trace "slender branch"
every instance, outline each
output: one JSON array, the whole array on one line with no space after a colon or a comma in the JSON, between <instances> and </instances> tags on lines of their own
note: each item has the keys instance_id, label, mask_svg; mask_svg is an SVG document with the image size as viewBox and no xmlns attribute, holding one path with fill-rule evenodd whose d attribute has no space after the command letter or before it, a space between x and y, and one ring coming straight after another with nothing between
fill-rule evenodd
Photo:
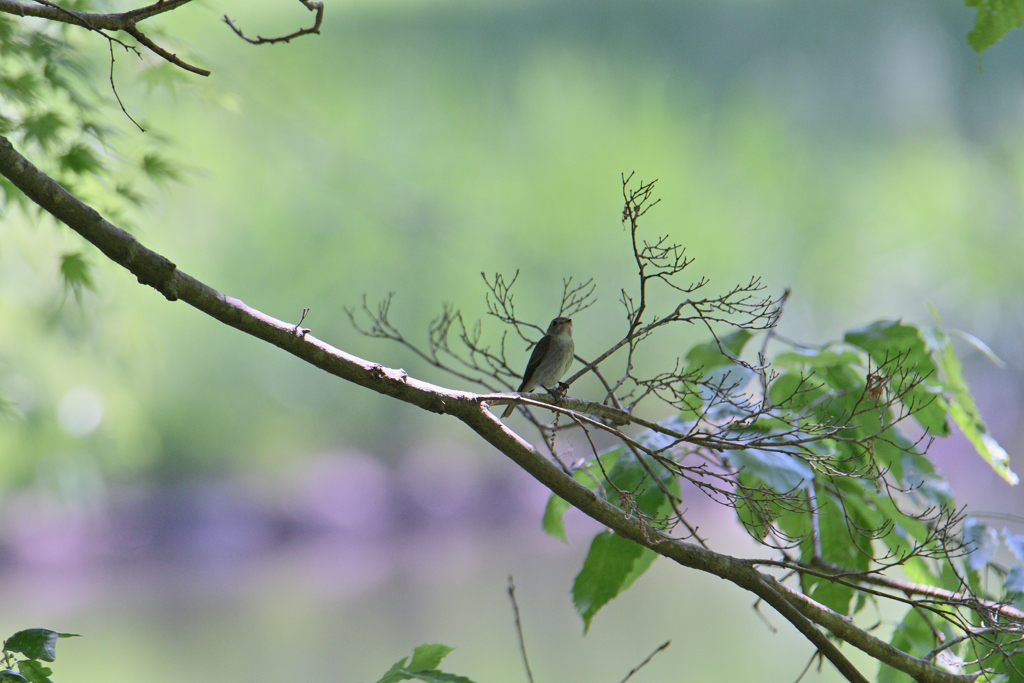
<instances>
[{"instance_id":1,"label":"slender branch","mask_svg":"<svg viewBox=\"0 0 1024 683\"><path fill-rule=\"evenodd\" d=\"M255 45L264 44L271 44L283 42L287 43L296 38L310 34L319 34L323 18L324 7L322 2L310 0L299 0L307 9L316 13L314 23L311 27L298 30L290 34L278 37L268 38L258 36L255 38L251 38L238 28L228 16L224 15L223 20L239 37L248 42Z\"/></svg>"},{"instance_id":2,"label":"slender branch","mask_svg":"<svg viewBox=\"0 0 1024 683\"><path fill-rule=\"evenodd\" d=\"M926 661L930 661L936 657L939 653L967 640L978 637L980 635L996 631L996 629L990 628L981 628L979 629L969 629L963 634L957 637L951 638L942 643L937 647L932 650L922 658Z\"/></svg>"},{"instance_id":3,"label":"slender branch","mask_svg":"<svg viewBox=\"0 0 1024 683\"><path fill-rule=\"evenodd\" d=\"M858 584L872 585L902 593L908 596L917 596L948 605L973 605L978 609L1012 622L1024 625L1024 613L1009 604L982 599L966 594L928 585L914 583L881 575L876 571L851 571L847 568L820 560L809 563L792 560L781 561L777 560L752 559L747 561L758 566L773 566L828 580L876 595L908 604L915 604L910 600L880 592L871 591Z\"/></svg>"},{"instance_id":4,"label":"slender branch","mask_svg":"<svg viewBox=\"0 0 1024 683\"><path fill-rule=\"evenodd\" d=\"M815 660L821 657L820 653L816 651L810 658L807 664L795 681L795 683L800 683L800 682L811 668Z\"/></svg>"},{"instance_id":5,"label":"slender branch","mask_svg":"<svg viewBox=\"0 0 1024 683\"><path fill-rule=\"evenodd\" d=\"M508 594L513 607L515 619L515 625L518 637L521 652L529 683L534 683L533 675L528 660L524 638L521 624L519 608L515 596L515 588L512 575L509 575L508 586Z\"/></svg>"},{"instance_id":6,"label":"slender branch","mask_svg":"<svg viewBox=\"0 0 1024 683\"><path fill-rule=\"evenodd\" d=\"M123 113L140 131L144 133L145 129L128 113L116 89L114 78L114 67L115 61L113 49L114 40L109 40L108 45L110 52L110 60L109 81L114 95Z\"/></svg>"},{"instance_id":7,"label":"slender branch","mask_svg":"<svg viewBox=\"0 0 1024 683\"><path fill-rule=\"evenodd\" d=\"M170 52L158 45L135 27L128 27L123 30L133 37L141 44L170 63L175 65L183 69L204 77L208 76L212 73L209 70L198 67L188 63L179 58L176 54Z\"/></svg>"},{"instance_id":8,"label":"slender branch","mask_svg":"<svg viewBox=\"0 0 1024 683\"><path fill-rule=\"evenodd\" d=\"M648 657L635 667L624 677L620 683L625 683L636 673L652 660L656 655L670 646L671 641L666 641L652 652Z\"/></svg>"}]
</instances>

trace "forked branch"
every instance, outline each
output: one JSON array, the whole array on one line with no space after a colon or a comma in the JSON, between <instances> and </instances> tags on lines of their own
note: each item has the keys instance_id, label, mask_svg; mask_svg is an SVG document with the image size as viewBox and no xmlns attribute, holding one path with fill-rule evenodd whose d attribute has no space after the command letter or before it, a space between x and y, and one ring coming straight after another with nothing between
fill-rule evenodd
<instances>
[{"instance_id":1,"label":"forked branch","mask_svg":"<svg viewBox=\"0 0 1024 683\"><path fill-rule=\"evenodd\" d=\"M315 12L315 17L313 25L307 28L303 28L282 36L268 38L260 36L253 38L245 34L228 16L224 15L223 20L240 38L254 45L282 43L287 43L296 38L311 34L319 34L323 18L324 7L322 2L311 0L298 0L310 11Z\"/></svg>"}]
</instances>

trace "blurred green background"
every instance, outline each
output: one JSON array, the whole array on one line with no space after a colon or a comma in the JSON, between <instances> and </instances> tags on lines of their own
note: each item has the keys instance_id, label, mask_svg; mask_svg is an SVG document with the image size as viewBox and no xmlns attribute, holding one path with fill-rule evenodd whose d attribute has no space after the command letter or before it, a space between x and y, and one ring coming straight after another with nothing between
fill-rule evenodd
<instances>
[{"instance_id":1,"label":"blurred green background","mask_svg":"<svg viewBox=\"0 0 1024 683\"><path fill-rule=\"evenodd\" d=\"M428 321L449 301L474 320L485 315L482 272L520 273L516 301L520 315L543 326L556 312L563 277L595 278L599 304L576 317L577 353L592 357L623 331L619 292L635 275L621 224L621 172L657 179L661 204L647 215L649 235L669 234L697 259L690 271L716 292L758 275L771 293L794 290L781 325L783 335L818 344L882 316L928 323L930 302L946 324L983 338L1009 364L1000 370L964 345L966 370L983 412L1020 472L1024 181L1024 40L1015 32L979 58L965 42L974 14L955 2L866 1L578 2L328 2L322 34L263 48L242 43L219 19L226 12L249 34L284 34L310 21L299 3L266 0L187 5L161 23L179 51L214 70L207 81L118 57L115 78L128 111L171 141L168 151L185 169L184 182L170 183L134 221L135 235L188 273L270 315L293 322L309 307L305 325L330 344L434 382L466 389L397 347L358 335L343 309L396 292L391 319L411 338L424 340ZM505 588L513 572L537 681L618 681L664 639L674 641L635 680L795 680L812 650L771 612L765 625L739 590L663 562L599 616L586 639L567 593L596 526L572 518L568 548L539 531L544 490L457 425L339 381L158 294L91 252L98 287L78 301L62 291L58 255L83 246L67 229L7 215L0 227L0 393L14 401L20 417L0 423L0 484L4 494L0 628L43 625L87 636L61 643L57 680L158 682L196 675L223 680L371 681L422 641L457 646L444 666L480 681L524 681ZM980 510L1022 514L1024 496L1004 486L957 436L933 451L963 501ZM693 499L691 506L719 549L754 554L726 511ZM153 141L117 118L123 147L143 149ZM79 41L97 61L102 86L106 41L85 35ZM656 352L667 359L701 337L696 330ZM511 345L513 364L525 363L527 349ZM496 339L501 326L485 318L485 333ZM840 680L828 667L815 680Z\"/></svg>"}]
</instances>

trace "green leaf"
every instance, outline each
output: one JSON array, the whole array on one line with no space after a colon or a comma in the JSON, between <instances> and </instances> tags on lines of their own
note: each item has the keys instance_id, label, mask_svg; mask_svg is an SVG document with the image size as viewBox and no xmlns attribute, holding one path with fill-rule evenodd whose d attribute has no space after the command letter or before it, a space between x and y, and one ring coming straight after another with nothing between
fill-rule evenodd
<instances>
[{"instance_id":1,"label":"green leaf","mask_svg":"<svg viewBox=\"0 0 1024 683\"><path fill-rule=\"evenodd\" d=\"M777 492L783 494L791 492L814 480L814 471L803 459L784 453L754 449L725 451L724 456L727 463L734 468L741 468L749 474L755 476Z\"/></svg>"},{"instance_id":2,"label":"green leaf","mask_svg":"<svg viewBox=\"0 0 1024 683\"><path fill-rule=\"evenodd\" d=\"M717 404L719 410L733 408L729 402L721 402L721 393L731 388L745 385L753 375L753 371L737 362L743 348L752 335L748 330L740 329L707 342L696 345L689 350L686 356L687 371L700 379L687 382L689 391L682 396L683 409L679 415L685 419L695 419L705 412L707 404Z\"/></svg>"},{"instance_id":3,"label":"green leaf","mask_svg":"<svg viewBox=\"0 0 1024 683\"><path fill-rule=\"evenodd\" d=\"M626 589L649 568L656 556L654 552L618 535L605 531L595 536L581 570L575 579L572 591L574 606L584 622L584 634L588 631L593 618L602 607Z\"/></svg>"},{"instance_id":4,"label":"green leaf","mask_svg":"<svg viewBox=\"0 0 1024 683\"><path fill-rule=\"evenodd\" d=\"M7 681L15 681L19 683L28 683L28 679L19 673L11 669L0 670L0 683Z\"/></svg>"},{"instance_id":5,"label":"green leaf","mask_svg":"<svg viewBox=\"0 0 1024 683\"><path fill-rule=\"evenodd\" d=\"M84 252L70 252L61 255L60 273L64 282L65 290L73 291L78 298L85 289L94 291L94 284L92 276L91 266L85 256Z\"/></svg>"},{"instance_id":6,"label":"green leaf","mask_svg":"<svg viewBox=\"0 0 1024 683\"><path fill-rule=\"evenodd\" d=\"M879 321L850 331L844 336L844 340L867 351L877 364L882 365L892 362L898 354L906 357L902 367L913 370L922 376L934 375L936 368L929 355L917 327L905 325L898 321Z\"/></svg>"},{"instance_id":7,"label":"green leaf","mask_svg":"<svg viewBox=\"0 0 1024 683\"><path fill-rule=\"evenodd\" d=\"M942 331L932 330L932 338L944 378L944 387L949 394L948 403L950 416L977 451L996 473L1013 486L1020 481L1017 476L1009 467L1009 456L989 432L977 408L961 370L961 365L949 338Z\"/></svg>"},{"instance_id":8,"label":"green leaf","mask_svg":"<svg viewBox=\"0 0 1024 683\"><path fill-rule=\"evenodd\" d=\"M924 560L920 557L915 556L908 559L901 567L909 580L914 583L926 585L938 586L939 582Z\"/></svg>"},{"instance_id":9,"label":"green leaf","mask_svg":"<svg viewBox=\"0 0 1024 683\"><path fill-rule=\"evenodd\" d=\"M990 347L981 340L973 335L959 330L952 329L947 332L951 335L956 336L962 339L984 355L995 365L1000 368L1005 368L1006 364Z\"/></svg>"},{"instance_id":10,"label":"green leaf","mask_svg":"<svg viewBox=\"0 0 1024 683\"><path fill-rule=\"evenodd\" d=\"M1014 565L1008 572L1004 580L1004 589L1010 592L1024 594L1024 565Z\"/></svg>"},{"instance_id":11,"label":"green leaf","mask_svg":"<svg viewBox=\"0 0 1024 683\"><path fill-rule=\"evenodd\" d=\"M19 671L32 683L52 683L49 677L53 673L51 668L47 667L38 661L33 659L21 660L18 663Z\"/></svg>"},{"instance_id":12,"label":"green leaf","mask_svg":"<svg viewBox=\"0 0 1024 683\"><path fill-rule=\"evenodd\" d=\"M147 176L155 182L160 182L168 180L180 180L181 176L180 170L167 160L155 153L145 154L142 161L142 169Z\"/></svg>"},{"instance_id":13,"label":"green leaf","mask_svg":"<svg viewBox=\"0 0 1024 683\"><path fill-rule=\"evenodd\" d=\"M41 114L30 116L23 120L20 127L26 144L35 141L46 151L52 143L57 142L60 138L60 132L66 124L57 113L49 111Z\"/></svg>"},{"instance_id":14,"label":"green leaf","mask_svg":"<svg viewBox=\"0 0 1024 683\"><path fill-rule=\"evenodd\" d=\"M145 201L145 197L134 190L129 184L123 183L118 183L115 187L115 193L127 200L130 203L136 206L141 206Z\"/></svg>"},{"instance_id":15,"label":"green leaf","mask_svg":"<svg viewBox=\"0 0 1024 683\"><path fill-rule=\"evenodd\" d=\"M614 465L608 472L608 478L615 488L609 490L609 496L618 493L615 489L631 495L634 502L641 512L652 517L657 517L667 513L668 499L658 482L654 481L642 462L630 451L624 450L617 459ZM667 489L674 493L678 493L678 480L662 465L649 459L644 460L650 469Z\"/></svg>"},{"instance_id":16,"label":"green leaf","mask_svg":"<svg viewBox=\"0 0 1024 683\"><path fill-rule=\"evenodd\" d=\"M453 647L438 643L433 644L424 644L414 649L412 660L409 664L408 668L414 670L432 670L436 668L444 658L454 650Z\"/></svg>"},{"instance_id":17,"label":"green leaf","mask_svg":"<svg viewBox=\"0 0 1024 683\"><path fill-rule=\"evenodd\" d=\"M879 465L890 472L893 478L900 483L903 488L921 488L928 479L941 479L930 460L916 449L915 445L895 430L890 430L884 439L877 439L873 445L875 458ZM954 505L951 493L948 498L932 501L941 504Z\"/></svg>"},{"instance_id":18,"label":"green leaf","mask_svg":"<svg viewBox=\"0 0 1024 683\"><path fill-rule=\"evenodd\" d=\"M743 470L737 475L737 483L742 489L742 495L737 499L735 507L737 516L742 526L755 540L762 541L771 530L773 524L777 522L780 529L790 538L804 538L810 530L807 514L788 511L774 503L773 499L777 498L760 479Z\"/></svg>"},{"instance_id":19,"label":"green leaf","mask_svg":"<svg viewBox=\"0 0 1024 683\"><path fill-rule=\"evenodd\" d=\"M32 73L26 72L16 77L5 75L0 76L0 92L3 92L5 99L15 100L27 104L31 104L36 100L37 96L38 81Z\"/></svg>"},{"instance_id":20,"label":"green leaf","mask_svg":"<svg viewBox=\"0 0 1024 683\"><path fill-rule=\"evenodd\" d=\"M4 641L3 650L7 652L19 652L32 659L39 659L50 662L55 661L55 649L58 638L75 637L79 634L63 633L43 628L33 628L17 632Z\"/></svg>"},{"instance_id":21,"label":"green leaf","mask_svg":"<svg viewBox=\"0 0 1024 683\"><path fill-rule=\"evenodd\" d=\"M914 547L927 539L929 531L928 525L919 519L905 514L900 510L887 494L883 492L872 497L871 503L886 519L891 520L893 526L890 533L884 535L882 540L895 556L904 557L912 551Z\"/></svg>"},{"instance_id":22,"label":"green leaf","mask_svg":"<svg viewBox=\"0 0 1024 683\"><path fill-rule=\"evenodd\" d=\"M991 646L985 647L985 643L974 641L970 658L982 661L989 665L990 675L977 679L986 683L1020 683L1022 679L1021 673L1024 669L1024 654L1016 647L1019 643L1019 636L1015 634L998 634L991 637Z\"/></svg>"},{"instance_id":23,"label":"green leaf","mask_svg":"<svg viewBox=\"0 0 1024 683\"><path fill-rule=\"evenodd\" d=\"M404 667L409 658L405 657L398 661L379 679L377 683L394 683L403 680L408 680L409 676L404 673Z\"/></svg>"},{"instance_id":24,"label":"green leaf","mask_svg":"<svg viewBox=\"0 0 1024 683\"><path fill-rule=\"evenodd\" d=\"M740 355L746 343L751 337L752 333L744 329L738 329L731 333L720 337L716 340L699 344L691 348L686 356L687 367L693 369L702 368L706 371L716 367L733 364Z\"/></svg>"},{"instance_id":25,"label":"green leaf","mask_svg":"<svg viewBox=\"0 0 1024 683\"><path fill-rule=\"evenodd\" d=\"M941 388L937 382L935 365L919 329L915 326L905 325L900 321L879 321L870 325L850 331L844 337L845 341L866 350L880 370L888 375L896 384L897 391L906 392L903 401L919 423L933 435L947 436L950 431L946 416L948 406L939 394ZM911 387L912 377L904 375L905 370L915 374L923 381Z\"/></svg>"},{"instance_id":26,"label":"green leaf","mask_svg":"<svg viewBox=\"0 0 1024 683\"><path fill-rule=\"evenodd\" d=\"M853 499L856 494L839 498L825 497L819 489L818 495L819 506L817 510L819 538L823 560L856 571L868 570L871 541L858 534L857 528L878 528L877 520L868 520L853 504L846 504L847 498ZM805 590L810 597L840 614L850 615L851 601L856 591L851 587L813 576L805 576L804 581ZM810 559L811 539L804 543L805 559Z\"/></svg>"},{"instance_id":27,"label":"green leaf","mask_svg":"<svg viewBox=\"0 0 1024 683\"><path fill-rule=\"evenodd\" d=\"M474 683L469 678L440 671L436 668L444 657L448 655L455 648L442 644L425 644L415 648L411 663L408 657L401 659L392 666L377 683L395 683L399 681L417 679L430 682L443 683Z\"/></svg>"},{"instance_id":28,"label":"green leaf","mask_svg":"<svg viewBox=\"0 0 1024 683\"><path fill-rule=\"evenodd\" d=\"M27 55L28 54L37 59L49 62L55 58L60 47L60 43L52 37L40 32L32 32L28 37Z\"/></svg>"},{"instance_id":29,"label":"green leaf","mask_svg":"<svg viewBox=\"0 0 1024 683\"><path fill-rule=\"evenodd\" d=\"M977 419L960 403L950 404L950 415L976 450L995 472L1010 484L1015 485L1019 483L1019 477L1009 467L1009 456L997 441L988 433L984 423Z\"/></svg>"},{"instance_id":30,"label":"green leaf","mask_svg":"<svg viewBox=\"0 0 1024 683\"><path fill-rule=\"evenodd\" d=\"M772 359L773 364L794 369L804 368L815 369L822 369L837 366L854 366L862 364L862 358L859 353L849 350L837 351L829 349L819 350L808 349L779 354Z\"/></svg>"},{"instance_id":31,"label":"green leaf","mask_svg":"<svg viewBox=\"0 0 1024 683\"><path fill-rule=\"evenodd\" d=\"M543 530L549 535L566 543L568 543L564 524L563 515L571 506L568 502L553 493L549 498L544 514L542 524Z\"/></svg>"},{"instance_id":32,"label":"green leaf","mask_svg":"<svg viewBox=\"0 0 1024 683\"><path fill-rule=\"evenodd\" d=\"M1003 533L1003 541L1008 548L1020 562L1024 563L1024 534L1012 534L1009 529L1004 528Z\"/></svg>"},{"instance_id":33,"label":"green leaf","mask_svg":"<svg viewBox=\"0 0 1024 683\"><path fill-rule=\"evenodd\" d=\"M473 683L472 680L466 677L434 670L419 671L407 670L401 670L407 679L417 679L431 683Z\"/></svg>"},{"instance_id":34,"label":"green leaf","mask_svg":"<svg viewBox=\"0 0 1024 683\"><path fill-rule=\"evenodd\" d=\"M928 653L933 646L934 638L933 631L929 625L916 609L910 609L895 629L891 641L892 646L909 654L920 656ZM906 674L883 663L879 667L878 683L913 683L913 679Z\"/></svg>"},{"instance_id":35,"label":"green leaf","mask_svg":"<svg viewBox=\"0 0 1024 683\"><path fill-rule=\"evenodd\" d=\"M600 461L595 460L588 462L574 470L573 479L593 490L600 486L604 476L603 472L613 468L620 454L625 448L620 446L599 455ZM568 503L553 493L549 498L545 511L542 523L543 530L550 535L568 544L563 519L564 513L572 506Z\"/></svg>"},{"instance_id":36,"label":"green leaf","mask_svg":"<svg viewBox=\"0 0 1024 683\"><path fill-rule=\"evenodd\" d=\"M62 170L78 174L93 173L103 170L103 164L96 156L94 150L90 147L80 143L71 146L65 154L59 157L59 165Z\"/></svg>"},{"instance_id":37,"label":"green leaf","mask_svg":"<svg viewBox=\"0 0 1024 683\"><path fill-rule=\"evenodd\" d=\"M999 547L999 540L997 532L987 525L973 518L968 518L964 523L964 532L965 544L968 551L966 558L968 567L974 571L978 571L990 563Z\"/></svg>"},{"instance_id":38,"label":"green leaf","mask_svg":"<svg viewBox=\"0 0 1024 683\"><path fill-rule=\"evenodd\" d=\"M974 28L968 35L968 42L979 54L996 43L1008 32L1024 25L1024 0L965 0L965 6L978 8Z\"/></svg>"},{"instance_id":39,"label":"green leaf","mask_svg":"<svg viewBox=\"0 0 1024 683\"><path fill-rule=\"evenodd\" d=\"M90 135L96 139L101 141L111 135L112 129L99 122L86 120L81 123L81 128L82 132Z\"/></svg>"},{"instance_id":40,"label":"green leaf","mask_svg":"<svg viewBox=\"0 0 1024 683\"><path fill-rule=\"evenodd\" d=\"M814 384L810 384L799 375L795 373L784 373L776 378L769 387L769 399L775 406L782 405L798 409L809 400L808 395L815 396L822 393Z\"/></svg>"},{"instance_id":41,"label":"green leaf","mask_svg":"<svg viewBox=\"0 0 1024 683\"><path fill-rule=\"evenodd\" d=\"M69 81L64 75L62 68L53 62L47 62L43 68L43 76L53 89L58 90L62 90L70 94L74 95L74 89Z\"/></svg>"},{"instance_id":42,"label":"green leaf","mask_svg":"<svg viewBox=\"0 0 1024 683\"><path fill-rule=\"evenodd\" d=\"M701 417L704 410L705 403L700 393L696 391L685 391L679 398L679 402L681 406L677 419L680 421L695 421Z\"/></svg>"},{"instance_id":43,"label":"green leaf","mask_svg":"<svg viewBox=\"0 0 1024 683\"><path fill-rule=\"evenodd\" d=\"M949 406L942 396L940 396L937 388L925 384L921 384L911 389L906 395L903 402L916 420L933 435L942 436L948 436L951 430L946 417L950 410Z\"/></svg>"}]
</instances>

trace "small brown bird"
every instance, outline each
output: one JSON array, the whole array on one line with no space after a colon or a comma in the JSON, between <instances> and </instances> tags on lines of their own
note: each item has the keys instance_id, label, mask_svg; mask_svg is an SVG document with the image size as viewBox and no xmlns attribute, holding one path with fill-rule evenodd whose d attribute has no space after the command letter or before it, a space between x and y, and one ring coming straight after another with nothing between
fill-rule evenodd
<instances>
[{"instance_id":1,"label":"small brown bird","mask_svg":"<svg viewBox=\"0 0 1024 683\"><path fill-rule=\"evenodd\" d=\"M516 393L529 392L540 386L551 392L573 363L575 346L572 336L572 319L564 317L557 317L551 321L547 331L534 348L527 365L522 382ZM502 418L506 418L514 412L515 405L511 403L502 414Z\"/></svg>"}]
</instances>

